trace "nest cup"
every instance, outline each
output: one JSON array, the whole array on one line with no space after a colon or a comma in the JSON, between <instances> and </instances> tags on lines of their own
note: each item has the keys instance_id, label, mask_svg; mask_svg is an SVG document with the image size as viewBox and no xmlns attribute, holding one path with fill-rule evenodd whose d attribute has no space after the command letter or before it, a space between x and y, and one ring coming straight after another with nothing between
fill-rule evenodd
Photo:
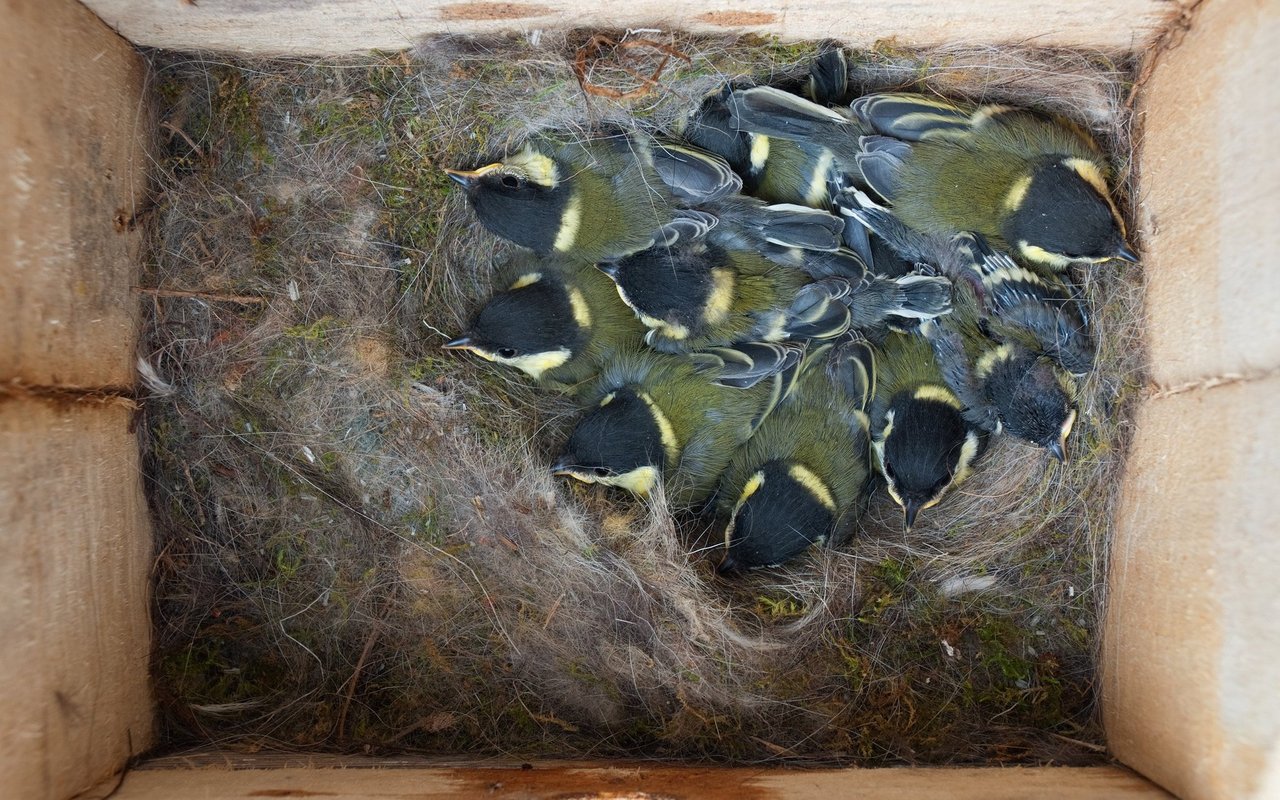
<instances>
[{"instance_id":1,"label":"nest cup","mask_svg":"<svg viewBox=\"0 0 1280 800\"><path fill-rule=\"evenodd\" d=\"M844 763L1095 763L1103 756L1093 671L1109 536L1135 404L1146 381L1141 267L1098 266L1083 275L1099 345L1097 370L1085 381L1068 465L1009 438L997 439L975 476L904 535L899 510L879 493L852 540L733 582L715 577L697 527L651 504L555 481L545 467L578 413L567 399L534 389L520 375L439 350L489 293L492 270L511 250L482 229L440 168L476 165L548 127L586 136L609 126L666 131L728 79L796 86L819 45L682 33L572 32L525 37L429 39L416 50L356 61L229 60L151 53L164 142L144 285L151 291L143 359L151 375L142 436L148 489L158 533L155 676L171 747L205 743L346 751L661 756ZM849 56L858 92L905 88L957 99L1025 105L1060 114L1088 128L1112 156L1127 209L1133 64L1117 53L1018 47L906 49L885 43Z\"/></svg>"}]
</instances>

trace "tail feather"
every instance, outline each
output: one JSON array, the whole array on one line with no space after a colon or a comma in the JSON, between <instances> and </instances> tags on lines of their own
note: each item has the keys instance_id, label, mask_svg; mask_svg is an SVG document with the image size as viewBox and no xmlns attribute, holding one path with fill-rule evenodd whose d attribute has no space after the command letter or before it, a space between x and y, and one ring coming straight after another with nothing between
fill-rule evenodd
<instances>
[{"instance_id":1,"label":"tail feather","mask_svg":"<svg viewBox=\"0 0 1280 800\"><path fill-rule=\"evenodd\" d=\"M844 49L837 47L826 50L818 55L812 62L806 88L807 96L816 103L823 105L829 105L842 102L848 93L849 73L847 60Z\"/></svg>"},{"instance_id":2,"label":"tail feather","mask_svg":"<svg viewBox=\"0 0 1280 800\"><path fill-rule=\"evenodd\" d=\"M843 393L853 401L854 408L860 411L866 411L875 392L876 380L876 362L874 349L864 340L859 337L851 337L839 344L831 354L828 364L828 376Z\"/></svg>"},{"instance_id":3,"label":"tail feather","mask_svg":"<svg viewBox=\"0 0 1280 800\"><path fill-rule=\"evenodd\" d=\"M894 317L921 320L931 319L951 311L950 283L946 278L916 275L910 275L896 279L877 277L860 287L845 299L851 310L851 328L860 329L877 328Z\"/></svg>"}]
</instances>

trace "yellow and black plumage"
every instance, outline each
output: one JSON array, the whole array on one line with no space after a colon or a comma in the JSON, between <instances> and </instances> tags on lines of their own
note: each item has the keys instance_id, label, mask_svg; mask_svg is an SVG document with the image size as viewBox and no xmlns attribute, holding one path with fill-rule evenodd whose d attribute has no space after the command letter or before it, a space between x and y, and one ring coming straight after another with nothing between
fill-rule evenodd
<instances>
[{"instance_id":1,"label":"yellow and black plumage","mask_svg":"<svg viewBox=\"0 0 1280 800\"><path fill-rule=\"evenodd\" d=\"M673 142L660 141L639 133L620 133L561 144L544 137L526 143L523 148L497 162L469 171L445 170L463 188L480 221L492 232L540 255L559 254L585 263L619 257L648 247L656 229L670 221L673 209L713 201L737 191L742 182L719 157Z\"/></svg>"},{"instance_id":2,"label":"yellow and black plumage","mask_svg":"<svg viewBox=\"0 0 1280 800\"><path fill-rule=\"evenodd\" d=\"M560 458L552 467L554 473L581 481L619 487L644 497L661 485L674 508L689 508L706 501L737 448L744 444L778 402L794 375L794 369L773 370L771 376L744 389L722 385L693 359L645 350L621 354L606 366L585 397L588 410L573 431Z\"/></svg>"},{"instance_id":3,"label":"yellow and black plumage","mask_svg":"<svg viewBox=\"0 0 1280 800\"><path fill-rule=\"evenodd\" d=\"M495 280L496 290L476 314L463 336L444 344L445 348L469 351L489 361L517 368L547 386L570 387L592 377L621 350L638 348L646 329L618 296L612 282L592 265L552 256L543 259L524 253L500 270Z\"/></svg>"},{"instance_id":4,"label":"yellow and black plumage","mask_svg":"<svg viewBox=\"0 0 1280 800\"><path fill-rule=\"evenodd\" d=\"M875 371L873 350L860 340L847 340L839 344L813 345L803 361L793 388L734 457L719 482L716 506L717 525L723 529L724 552L718 570L725 572L780 564L803 552L809 545L832 540L846 532L864 509L871 485L868 419L866 412L872 395Z\"/></svg>"},{"instance_id":5,"label":"yellow and black plumage","mask_svg":"<svg viewBox=\"0 0 1280 800\"><path fill-rule=\"evenodd\" d=\"M921 334L890 332L877 352L876 387L870 416L873 450L891 496L903 509L906 529L912 528L919 513L939 503L950 489L967 479L986 446L987 432L963 416L964 404L946 382L928 340ZM936 324L926 321L922 327Z\"/></svg>"}]
</instances>

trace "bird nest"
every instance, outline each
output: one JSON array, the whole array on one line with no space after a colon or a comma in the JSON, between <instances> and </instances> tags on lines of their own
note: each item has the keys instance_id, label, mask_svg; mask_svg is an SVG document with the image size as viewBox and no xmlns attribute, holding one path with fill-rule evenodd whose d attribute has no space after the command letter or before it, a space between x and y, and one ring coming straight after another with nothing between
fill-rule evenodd
<instances>
[{"instance_id":1,"label":"bird nest","mask_svg":"<svg viewBox=\"0 0 1280 800\"><path fill-rule=\"evenodd\" d=\"M604 755L852 763L1089 763L1102 758L1095 666L1107 548L1135 401L1145 381L1141 268L1098 267L1083 275L1100 345L1097 369L1083 384L1070 464L1006 437L997 440L976 475L905 534L898 509L878 494L853 540L838 548L816 548L786 567L719 579L687 520L673 519L659 498L647 504L551 478L546 467L577 414L567 398L537 390L518 374L439 350L488 293L491 272L511 251L481 228L440 168L471 165L545 127L585 134L611 124L661 131L729 78L788 85L803 77L817 45L648 31L544 33L512 38L434 38L412 51L345 61L237 60L152 53L160 132L147 268L142 369L149 392L141 435L157 539L154 672L168 743L390 752ZM849 56L857 89L907 88L950 97L1030 105L1068 116L1095 133L1123 177L1129 175L1132 63L1125 54L1009 47L908 50L888 41Z\"/></svg>"}]
</instances>

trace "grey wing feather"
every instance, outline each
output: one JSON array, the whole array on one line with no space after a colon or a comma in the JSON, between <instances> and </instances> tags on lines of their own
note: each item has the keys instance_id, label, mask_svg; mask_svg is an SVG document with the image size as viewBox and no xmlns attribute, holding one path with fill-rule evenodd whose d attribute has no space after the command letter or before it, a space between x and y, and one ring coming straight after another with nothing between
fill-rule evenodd
<instances>
[{"instance_id":1,"label":"grey wing feather","mask_svg":"<svg viewBox=\"0 0 1280 800\"><path fill-rule=\"evenodd\" d=\"M854 189L843 193L834 199L838 212L855 224L860 224L879 237L895 252L911 262L938 263L940 246L933 238L914 230L903 223L888 209L878 204L863 192Z\"/></svg>"},{"instance_id":2,"label":"grey wing feather","mask_svg":"<svg viewBox=\"0 0 1280 800\"><path fill-rule=\"evenodd\" d=\"M972 130L972 115L949 103L919 95L899 93L880 93L857 98L851 105L853 113L871 128L882 134L906 141L918 141L932 137L962 135Z\"/></svg>"},{"instance_id":3,"label":"grey wing feather","mask_svg":"<svg viewBox=\"0 0 1280 800\"><path fill-rule=\"evenodd\" d=\"M850 120L835 111L774 87L761 86L733 92L729 99L731 116L738 128L767 136L820 143L835 137L856 135L857 127L850 127Z\"/></svg>"},{"instance_id":4,"label":"grey wing feather","mask_svg":"<svg viewBox=\"0 0 1280 800\"><path fill-rule=\"evenodd\" d=\"M855 159L865 183L882 198L890 202L899 194L900 174L911 151L910 144L884 136L862 136L859 141L860 149Z\"/></svg>"},{"instance_id":5,"label":"grey wing feather","mask_svg":"<svg viewBox=\"0 0 1280 800\"><path fill-rule=\"evenodd\" d=\"M654 167L660 178L676 197L693 204L712 202L740 191L742 186L741 178L734 172L723 158L689 146L667 141L655 141L652 148Z\"/></svg>"},{"instance_id":6,"label":"grey wing feather","mask_svg":"<svg viewBox=\"0 0 1280 800\"><path fill-rule=\"evenodd\" d=\"M740 342L730 346L709 348L691 353L689 357L701 372L710 375L717 384L735 388L750 388L766 378L777 375L796 365L803 352L803 346L796 343Z\"/></svg>"},{"instance_id":7,"label":"grey wing feather","mask_svg":"<svg viewBox=\"0 0 1280 800\"><path fill-rule=\"evenodd\" d=\"M712 214L695 210L683 209L675 211L673 220L659 228L650 247L659 245L669 247L673 246L680 241L690 241L704 236L718 224L718 219Z\"/></svg>"}]
</instances>

